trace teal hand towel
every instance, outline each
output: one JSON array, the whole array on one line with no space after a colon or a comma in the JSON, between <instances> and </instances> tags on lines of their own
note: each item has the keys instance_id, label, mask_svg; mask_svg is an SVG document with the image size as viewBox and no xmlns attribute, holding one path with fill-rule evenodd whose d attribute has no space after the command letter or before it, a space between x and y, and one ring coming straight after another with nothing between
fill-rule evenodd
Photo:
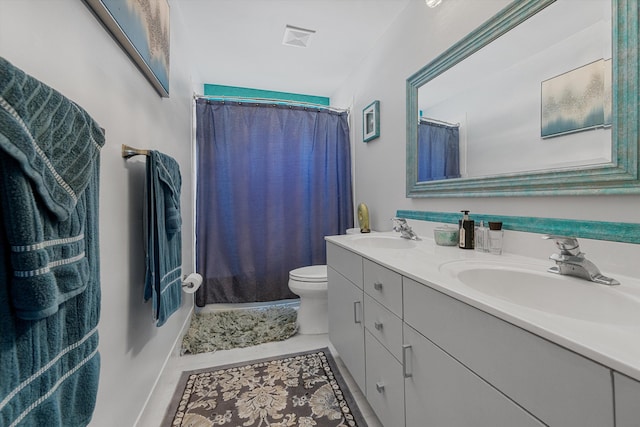
<instances>
[{"instance_id":1,"label":"teal hand towel","mask_svg":"<svg viewBox=\"0 0 640 427\"><path fill-rule=\"evenodd\" d=\"M81 426L89 424L95 405L99 372L98 335L97 328L100 310L98 223L99 154L104 141L104 133L86 111L56 91L0 58L0 281L7 286L0 286L0 426Z\"/></svg>"},{"instance_id":2,"label":"teal hand towel","mask_svg":"<svg viewBox=\"0 0 640 427\"><path fill-rule=\"evenodd\" d=\"M168 155L152 150L149 155L146 166L146 235L146 270L144 299L152 299L154 318L157 326L162 326L173 313L179 309L182 301L182 252L181 229L182 222L180 208L181 175L177 161Z\"/></svg>"}]
</instances>

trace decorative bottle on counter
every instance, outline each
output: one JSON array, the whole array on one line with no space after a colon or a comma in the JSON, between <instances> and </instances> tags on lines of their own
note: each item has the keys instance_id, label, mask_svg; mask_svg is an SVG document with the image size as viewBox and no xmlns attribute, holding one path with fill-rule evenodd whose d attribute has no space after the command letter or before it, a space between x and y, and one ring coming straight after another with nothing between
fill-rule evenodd
<instances>
[{"instance_id":1,"label":"decorative bottle on counter","mask_svg":"<svg viewBox=\"0 0 640 427\"><path fill-rule=\"evenodd\" d=\"M361 233L367 233L371 232L369 223L370 223L368 207L365 203L360 203L357 211L359 224Z\"/></svg>"},{"instance_id":2,"label":"decorative bottle on counter","mask_svg":"<svg viewBox=\"0 0 640 427\"><path fill-rule=\"evenodd\" d=\"M484 225L484 221L481 220L479 226L475 228L474 232L475 234L475 250L482 252L489 252L489 229Z\"/></svg>"},{"instance_id":3,"label":"decorative bottle on counter","mask_svg":"<svg viewBox=\"0 0 640 427\"><path fill-rule=\"evenodd\" d=\"M491 253L499 255L502 253L503 239L502 222L489 222L489 248Z\"/></svg>"},{"instance_id":4,"label":"decorative bottle on counter","mask_svg":"<svg viewBox=\"0 0 640 427\"><path fill-rule=\"evenodd\" d=\"M466 249L474 249L474 221L469 218L469 210L462 210L463 214L463 219L459 221L459 248Z\"/></svg>"}]
</instances>

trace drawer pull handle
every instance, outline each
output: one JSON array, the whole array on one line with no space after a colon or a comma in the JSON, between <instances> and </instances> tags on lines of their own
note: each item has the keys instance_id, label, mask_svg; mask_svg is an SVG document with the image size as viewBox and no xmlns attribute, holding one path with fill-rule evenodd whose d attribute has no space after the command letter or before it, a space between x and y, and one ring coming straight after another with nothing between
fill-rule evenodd
<instances>
[{"instance_id":1,"label":"drawer pull handle","mask_svg":"<svg viewBox=\"0 0 640 427\"><path fill-rule=\"evenodd\" d=\"M362 322L358 318L358 312L357 305L361 304L361 301L354 301L353 305L354 315L354 323L358 324Z\"/></svg>"},{"instance_id":2,"label":"drawer pull handle","mask_svg":"<svg viewBox=\"0 0 640 427\"><path fill-rule=\"evenodd\" d=\"M375 321L374 324L375 329L377 329L379 331L383 329L383 323L379 321Z\"/></svg>"},{"instance_id":3,"label":"drawer pull handle","mask_svg":"<svg viewBox=\"0 0 640 427\"><path fill-rule=\"evenodd\" d=\"M379 382L374 386L376 386L376 390L380 393L383 393L385 388L385 385L383 383Z\"/></svg>"},{"instance_id":4,"label":"drawer pull handle","mask_svg":"<svg viewBox=\"0 0 640 427\"><path fill-rule=\"evenodd\" d=\"M384 285L380 282L375 282L374 285L374 289L378 291L381 291L383 286Z\"/></svg>"},{"instance_id":5,"label":"drawer pull handle","mask_svg":"<svg viewBox=\"0 0 640 427\"><path fill-rule=\"evenodd\" d=\"M408 378L412 377L412 373L407 372L407 350L412 348L412 346L410 345L402 345L402 364L403 376L404 378Z\"/></svg>"}]
</instances>

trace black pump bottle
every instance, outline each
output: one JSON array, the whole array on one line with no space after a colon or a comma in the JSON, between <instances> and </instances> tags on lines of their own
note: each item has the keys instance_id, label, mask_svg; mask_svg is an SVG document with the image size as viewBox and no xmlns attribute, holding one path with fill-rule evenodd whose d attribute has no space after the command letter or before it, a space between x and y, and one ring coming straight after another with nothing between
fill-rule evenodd
<instances>
[{"instance_id":1,"label":"black pump bottle","mask_svg":"<svg viewBox=\"0 0 640 427\"><path fill-rule=\"evenodd\" d=\"M459 248L464 249L474 249L474 229L475 229L473 220L469 219L469 210L462 210L463 214L463 219L459 220Z\"/></svg>"}]
</instances>

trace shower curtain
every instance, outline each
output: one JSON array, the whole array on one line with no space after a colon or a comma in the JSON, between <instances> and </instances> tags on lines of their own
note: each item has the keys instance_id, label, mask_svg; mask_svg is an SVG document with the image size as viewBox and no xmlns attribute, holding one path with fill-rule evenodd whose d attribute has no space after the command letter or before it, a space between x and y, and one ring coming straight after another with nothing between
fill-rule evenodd
<instances>
[{"instance_id":1,"label":"shower curtain","mask_svg":"<svg viewBox=\"0 0 640 427\"><path fill-rule=\"evenodd\" d=\"M421 120L418 129L418 182L460 177L459 144L459 127L453 126Z\"/></svg>"},{"instance_id":2,"label":"shower curtain","mask_svg":"<svg viewBox=\"0 0 640 427\"><path fill-rule=\"evenodd\" d=\"M272 301L297 297L288 290L288 272L295 268L326 263L325 235L342 234L353 225L349 129L346 112L296 106L197 99L196 103L197 177L196 214L196 268L203 276L204 282L196 295L196 304Z\"/></svg>"}]
</instances>

